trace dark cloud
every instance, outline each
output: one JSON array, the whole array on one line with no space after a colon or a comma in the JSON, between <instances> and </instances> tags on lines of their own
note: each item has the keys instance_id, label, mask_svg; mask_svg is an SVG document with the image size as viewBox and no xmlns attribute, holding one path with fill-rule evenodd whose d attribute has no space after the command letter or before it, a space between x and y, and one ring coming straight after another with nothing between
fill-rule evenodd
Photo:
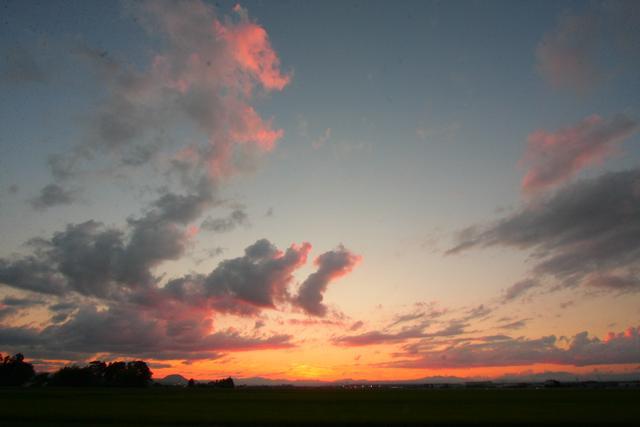
<instances>
[{"instance_id":1,"label":"dark cloud","mask_svg":"<svg viewBox=\"0 0 640 427\"><path fill-rule=\"evenodd\" d=\"M18 259L0 259L0 284L20 289L47 294L62 294L65 288L65 279L53 266L48 264L41 259L33 256L30 256Z\"/></svg>"},{"instance_id":2,"label":"dark cloud","mask_svg":"<svg viewBox=\"0 0 640 427\"><path fill-rule=\"evenodd\" d=\"M349 327L349 331L355 331L363 327L364 325L365 324L361 321L356 321Z\"/></svg>"},{"instance_id":3,"label":"dark cloud","mask_svg":"<svg viewBox=\"0 0 640 427\"><path fill-rule=\"evenodd\" d=\"M595 290L600 290L605 292L624 293L629 293L640 292L640 278L632 274L617 275L611 274L596 274L591 275L585 284L586 286Z\"/></svg>"},{"instance_id":4,"label":"dark cloud","mask_svg":"<svg viewBox=\"0 0 640 427\"><path fill-rule=\"evenodd\" d=\"M289 335L257 336L245 336L233 330L226 330L211 332L212 322L200 313L195 313L189 317L157 317L154 313L135 307L117 305L104 310L99 310L91 306L85 306L67 322L49 326L41 330L25 327L14 327L0 328L0 346L7 349L27 352L34 357L68 360L85 360L99 353L109 353L115 357L120 356L151 358L157 360L181 359L186 360L218 358L220 352L242 351L272 348L286 348L292 346Z\"/></svg>"},{"instance_id":5,"label":"dark cloud","mask_svg":"<svg viewBox=\"0 0 640 427\"><path fill-rule=\"evenodd\" d=\"M316 316L324 316L327 311L327 307L322 303L324 294L330 282L349 273L360 261L361 257L340 246L338 249L321 254L314 262L318 266L317 271L311 274L300 286L297 296L293 299L293 303L301 308L308 314Z\"/></svg>"},{"instance_id":6,"label":"dark cloud","mask_svg":"<svg viewBox=\"0 0 640 427\"><path fill-rule=\"evenodd\" d=\"M503 300L504 303L510 302L515 300L521 297L526 294L529 290L539 286L540 285L538 281L533 279L524 279L514 284L508 288L504 291Z\"/></svg>"},{"instance_id":7,"label":"dark cloud","mask_svg":"<svg viewBox=\"0 0 640 427\"><path fill-rule=\"evenodd\" d=\"M81 360L98 353L158 359L178 359L189 360L219 357L221 352L290 347L290 336L246 336L235 330L213 331L213 316L217 313L229 313L237 315L258 315L262 309L275 309L277 304L291 302L289 287L293 279L293 272L305 264L311 245L307 243L292 246L283 252L264 238L246 248L243 256L222 261L209 275L193 274L171 280L163 287L150 270L159 263L184 253L185 231L183 224L198 215L200 198L163 195L141 218L130 219L127 231L109 228L95 221L69 225L48 239L35 239L28 244L34 254L15 259L0 259L0 283L20 289L63 296L68 300L48 305L52 316L44 329L7 327L0 330L0 346L29 352L33 357ZM27 306L27 299L7 298L6 303ZM2 317L13 316L18 308L7 305ZM336 272L337 264L329 261L332 272ZM100 302L99 308L93 305L96 300Z\"/></svg>"},{"instance_id":8,"label":"dark cloud","mask_svg":"<svg viewBox=\"0 0 640 427\"><path fill-rule=\"evenodd\" d=\"M506 322L498 325L497 327L498 329L509 330L514 330L523 328L527 324L530 319L521 319L516 321Z\"/></svg>"},{"instance_id":9,"label":"dark cloud","mask_svg":"<svg viewBox=\"0 0 640 427\"><path fill-rule=\"evenodd\" d=\"M42 188L40 192L37 196L30 200L30 203L33 208L41 211L52 207L73 204L76 200L76 191L66 189L57 184L49 184Z\"/></svg>"},{"instance_id":10,"label":"dark cloud","mask_svg":"<svg viewBox=\"0 0 640 427\"><path fill-rule=\"evenodd\" d=\"M474 320L475 319L484 318L491 314L494 309L484 304L479 305L468 309L463 317L462 321Z\"/></svg>"},{"instance_id":11,"label":"dark cloud","mask_svg":"<svg viewBox=\"0 0 640 427\"><path fill-rule=\"evenodd\" d=\"M61 294L64 290L77 292L84 295L103 297L115 297L119 293L133 288L149 286L157 281L150 270L163 261L176 259L183 255L190 236L185 224L196 219L213 200L213 196L204 183L199 193L184 195L165 193L152 202L143 217L129 218L126 230L109 228L96 221L68 225L64 231L57 232L49 239L37 239L36 252L32 255L12 260L0 259L0 283L18 288L39 292Z\"/></svg>"},{"instance_id":12,"label":"dark cloud","mask_svg":"<svg viewBox=\"0 0 640 427\"><path fill-rule=\"evenodd\" d=\"M409 339L424 337L423 326L407 328L397 332L371 331L355 335L349 335L337 337L332 340L335 345L351 347L360 346L364 346L403 342Z\"/></svg>"},{"instance_id":13,"label":"dark cloud","mask_svg":"<svg viewBox=\"0 0 640 427\"><path fill-rule=\"evenodd\" d=\"M72 224L52 235L32 240L25 255L0 258L0 285L61 297L48 299L50 317L42 327L0 328L0 346L24 351L34 356L76 361L98 353L160 359L215 359L225 352L292 346L288 335L265 336L252 329L250 336L234 330L214 330L213 317L218 314L254 315L292 301L289 290L294 272L305 263L311 247L307 242L281 251L264 238L249 246L242 257L224 260L208 274L190 274L165 283L153 270L165 261L182 258L197 228L190 226L217 202L217 187L233 174L254 167L257 157L272 150L284 131L274 128L270 119L263 119L252 106L255 95L284 89L291 77L280 71L279 60L265 32L240 6L234 8L235 18L218 17L215 9L202 1L180 2L160 1L128 4L127 9L157 42L158 51L147 65L124 63L111 53L80 45L74 53L92 65L104 94L98 105L87 113L88 120L83 140L67 153L50 157L47 162L54 180L31 204L39 209L73 202L75 195L64 186L78 178L86 162L93 162L92 170L121 173L127 167L139 167L153 160L162 148L172 152L156 165L165 179L180 178L168 186L136 216L129 217L123 227L113 227L93 220ZM243 209L236 209L224 223L212 225L219 230L248 223ZM181 145L184 130L195 134L190 146ZM323 278L334 273L319 266ZM321 284L314 292L321 294L326 286Z\"/></svg>"},{"instance_id":14,"label":"dark cloud","mask_svg":"<svg viewBox=\"0 0 640 427\"><path fill-rule=\"evenodd\" d=\"M2 307L4 306L0 306L0 322L4 321L4 319L9 318L15 315L19 311L14 307L8 306Z\"/></svg>"},{"instance_id":15,"label":"dark cloud","mask_svg":"<svg viewBox=\"0 0 640 427\"><path fill-rule=\"evenodd\" d=\"M62 303L58 303L50 305L49 308L50 310L55 312L64 311L69 311L78 308L78 304L74 302L60 302Z\"/></svg>"},{"instance_id":16,"label":"dark cloud","mask_svg":"<svg viewBox=\"0 0 640 427\"><path fill-rule=\"evenodd\" d=\"M589 336L587 332L581 332L568 340L568 346L559 346L557 337L551 335L536 339L504 337L490 341L473 339L462 340L439 349L425 348L418 352L408 352L404 355L413 358L391 362L386 366L404 368L422 368L427 369L512 366L539 364L553 364L577 366L608 364L627 364L640 362L640 336L637 328L630 328L624 332L610 335L604 340Z\"/></svg>"},{"instance_id":17,"label":"dark cloud","mask_svg":"<svg viewBox=\"0 0 640 427\"><path fill-rule=\"evenodd\" d=\"M640 168L624 171L607 173L594 179L580 181L561 189L546 199L532 201L517 212L504 218L489 226L470 228L460 234L456 246L449 250L450 255L475 247L505 246L532 251L535 262L533 273L539 275L549 275L555 277L562 286L572 286L582 283L595 286L602 290L637 290L633 283L640 258Z\"/></svg>"},{"instance_id":18,"label":"dark cloud","mask_svg":"<svg viewBox=\"0 0 640 427\"><path fill-rule=\"evenodd\" d=\"M237 208L232 211L226 218L216 218L208 217L202 222L201 227L204 230L222 233L231 231L240 226L249 226L248 214L243 209Z\"/></svg>"},{"instance_id":19,"label":"dark cloud","mask_svg":"<svg viewBox=\"0 0 640 427\"><path fill-rule=\"evenodd\" d=\"M292 273L306 263L307 255L311 248L311 244L293 245L283 253L266 239L262 239L245 248L245 256L224 260L208 275L190 275L170 281L161 291L161 298L168 298L191 303L196 301L209 303L217 311L246 315L253 314L264 308L275 308L276 303L285 301L289 299L288 287L293 278Z\"/></svg>"},{"instance_id":20,"label":"dark cloud","mask_svg":"<svg viewBox=\"0 0 640 427\"><path fill-rule=\"evenodd\" d=\"M46 302L42 299L38 298L22 298L10 296L5 296L0 302L0 304L13 307L20 308L26 308L44 304Z\"/></svg>"},{"instance_id":21,"label":"dark cloud","mask_svg":"<svg viewBox=\"0 0 640 427\"><path fill-rule=\"evenodd\" d=\"M149 221L167 221L185 225L195 220L201 215L204 210L215 202L215 188L208 179L202 178L195 186L195 191L184 194L180 194L169 192L164 192L156 200L151 203L152 210L148 212L147 217Z\"/></svg>"}]
</instances>

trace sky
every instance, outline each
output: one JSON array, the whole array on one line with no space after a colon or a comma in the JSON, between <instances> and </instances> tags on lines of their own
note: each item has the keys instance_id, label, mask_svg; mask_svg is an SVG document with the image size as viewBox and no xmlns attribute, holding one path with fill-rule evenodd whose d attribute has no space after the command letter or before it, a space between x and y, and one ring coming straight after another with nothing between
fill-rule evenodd
<instances>
[{"instance_id":1,"label":"sky","mask_svg":"<svg viewBox=\"0 0 640 427\"><path fill-rule=\"evenodd\" d=\"M0 9L0 354L22 352L41 372L93 360L146 359L157 378L174 373L201 379L227 377L330 381L346 379L379 381L447 377L500 379L542 375L639 378L640 366L640 3L633 1L398 1L37 1L4 0Z\"/></svg>"}]
</instances>

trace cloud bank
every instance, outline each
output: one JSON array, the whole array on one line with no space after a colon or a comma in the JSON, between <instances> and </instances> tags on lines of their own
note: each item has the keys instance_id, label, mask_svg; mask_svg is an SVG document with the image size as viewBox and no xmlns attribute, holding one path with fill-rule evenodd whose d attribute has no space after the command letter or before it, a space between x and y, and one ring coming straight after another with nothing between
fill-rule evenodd
<instances>
[{"instance_id":1,"label":"cloud bank","mask_svg":"<svg viewBox=\"0 0 640 427\"><path fill-rule=\"evenodd\" d=\"M554 194L544 199L525 204L520 210L489 225L468 228L459 233L456 245L446 253L455 254L476 247L503 246L531 251L534 264L532 274L554 277L562 288L581 285L616 292L638 292L637 267L640 257L640 168L623 171L606 173L596 178L576 182L560 189ZM523 289L515 289L516 296Z\"/></svg>"},{"instance_id":2,"label":"cloud bank","mask_svg":"<svg viewBox=\"0 0 640 427\"><path fill-rule=\"evenodd\" d=\"M575 366L631 364L640 362L640 336L637 327L631 327L624 331L617 333L610 333L603 339L589 336L588 332L581 332L568 339L565 346L554 334L536 339L524 338L513 338L506 336L484 337L462 341L433 350L434 343L426 342L421 345L411 347L411 351L404 354L407 359L390 362L388 366L403 368L443 369L448 368L517 366L539 364L551 364Z\"/></svg>"}]
</instances>

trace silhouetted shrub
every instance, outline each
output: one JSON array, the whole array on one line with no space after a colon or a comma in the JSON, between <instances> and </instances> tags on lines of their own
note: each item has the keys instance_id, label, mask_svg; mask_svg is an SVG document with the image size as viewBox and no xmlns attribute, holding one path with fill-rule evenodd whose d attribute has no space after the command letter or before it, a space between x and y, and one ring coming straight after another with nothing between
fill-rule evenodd
<instances>
[{"instance_id":1,"label":"silhouetted shrub","mask_svg":"<svg viewBox=\"0 0 640 427\"><path fill-rule=\"evenodd\" d=\"M32 364L24 362L24 357L20 352L12 357L7 355L4 359L0 354L0 359L2 363L0 363L0 386L22 386L35 376L35 372Z\"/></svg>"}]
</instances>

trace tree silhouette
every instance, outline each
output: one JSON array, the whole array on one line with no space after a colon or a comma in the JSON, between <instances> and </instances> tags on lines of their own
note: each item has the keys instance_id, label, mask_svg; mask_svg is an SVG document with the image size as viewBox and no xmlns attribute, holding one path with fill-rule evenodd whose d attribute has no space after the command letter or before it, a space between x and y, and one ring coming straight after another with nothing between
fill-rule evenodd
<instances>
[{"instance_id":1,"label":"tree silhouette","mask_svg":"<svg viewBox=\"0 0 640 427\"><path fill-rule=\"evenodd\" d=\"M91 371L86 367L72 366L63 367L52 375L49 383L54 386L77 387L99 385L96 378L93 377Z\"/></svg>"},{"instance_id":2,"label":"tree silhouette","mask_svg":"<svg viewBox=\"0 0 640 427\"><path fill-rule=\"evenodd\" d=\"M35 372L32 364L24 362L24 356L20 353L18 353L12 357L8 355L3 358L0 354L0 361L2 362L0 365L0 386L22 386L35 376Z\"/></svg>"},{"instance_id":3,"label":"tree silhouette","mask_svg":"<svg viewBox=\"0 0 640 427\"><path fill-rule=\"evenodd\" d=\"M56 386L103 386L126 387L142 387L147 385L151 382L152 373L147 364L143 361L133 361L129 362L117 361L111 363L107 363L100 361L92 361L86 367L68 366L61 369L52 375L50 380L50 384Z\"/></svg>"}]
</instances>

